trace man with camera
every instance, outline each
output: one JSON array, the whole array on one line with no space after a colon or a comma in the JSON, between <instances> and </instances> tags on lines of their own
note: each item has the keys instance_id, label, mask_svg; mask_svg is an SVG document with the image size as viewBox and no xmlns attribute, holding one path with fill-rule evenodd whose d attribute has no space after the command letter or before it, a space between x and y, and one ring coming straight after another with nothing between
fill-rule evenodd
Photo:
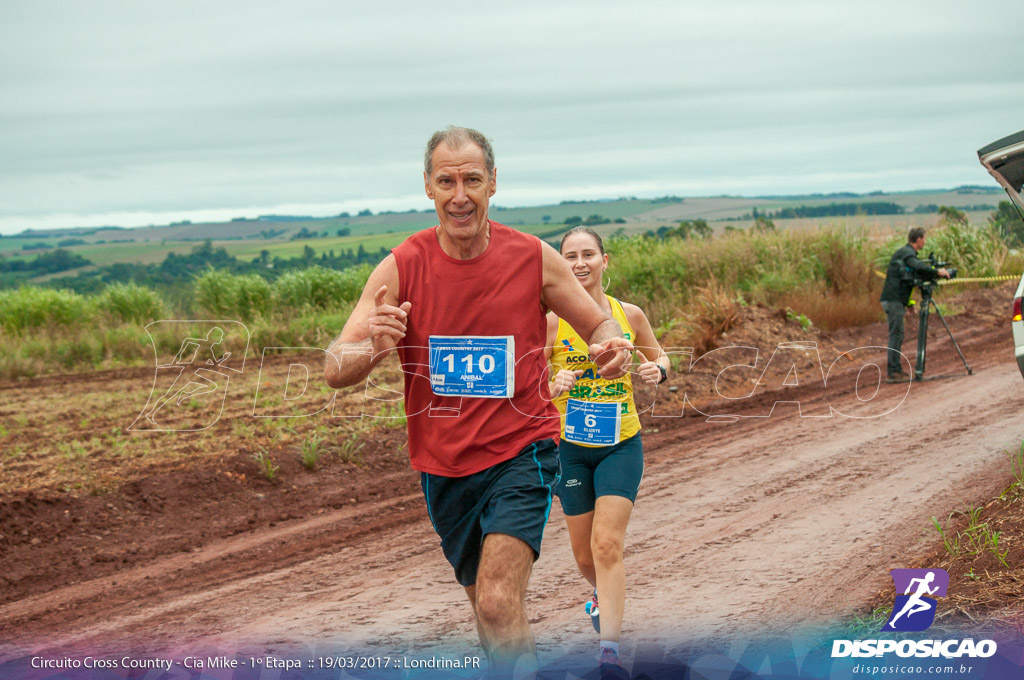
<instances>
[{"instance_id":1,"label":"man with camera","mask_svg":"<svg viewBox=\"0 0 1024 680\"><path fill-rule=\"evenodd\" d=\"M917 258L917 254L925 245L925 229L918 227L909 230L907 243L897 250L890 259L880 300L888 320L887 382L905 382L911 378L902 368L900 352L904 336L904 315L916 279L950 278L950 273L944 268L934 268L928 261Z\"/></svg>"}]
</instances>

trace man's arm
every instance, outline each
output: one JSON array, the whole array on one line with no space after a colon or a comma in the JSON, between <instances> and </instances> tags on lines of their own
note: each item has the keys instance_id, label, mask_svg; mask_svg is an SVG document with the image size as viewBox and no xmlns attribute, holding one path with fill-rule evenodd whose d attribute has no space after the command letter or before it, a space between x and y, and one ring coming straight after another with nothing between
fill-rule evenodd
<instances>
[{"instance_id":1,"label":"man's arm","mask_svg":"<svg viewBox=\"0 0 1024 680\"><path fill-rule=\"evenodd\" d=\"M389 255L372 272L354 309L337 339L329 346L324 375L327 382L333 389L363 382L371 371L404 336L411 303L407 302L400 304L396 296L399 288L399 278L397 264L393 255Z\"/></svg>"},{"instance_id":2,"label":"man's arm","mask_svg":"<svg viewBox=\"0 0 1024 680\"><path fill-rule=\"evenodd\" d=\"M543 262L543 289L542 296L544 304L558 316L562 318L583 337L588 338L590 354L599 367L599 374L609 380L626 374L625 365L633 348L632 344L624 338L619 324L602 310L576 279L564 258L548 244L542 242Z\"/></svg>"},{"instance_id":3,"label":"man's arm","mask_svg":"<svg viewBox=\"0 0 1024 680\"><path fill-rule=\"evenodd\" d=\"M928 260L924 260L917 257L916 253L904 259L904 263L907 267L919 272L924 275L936 274L940 277L945 278L949 278L949 272L944 268L934 269Z\"/></svg>"}]
</instances>

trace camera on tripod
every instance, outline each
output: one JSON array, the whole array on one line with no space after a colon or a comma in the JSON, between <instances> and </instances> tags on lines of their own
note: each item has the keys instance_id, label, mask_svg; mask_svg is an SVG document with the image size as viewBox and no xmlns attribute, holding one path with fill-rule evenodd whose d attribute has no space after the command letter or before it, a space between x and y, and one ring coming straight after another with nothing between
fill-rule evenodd
<instances>
[{"instance_id":1,"label":"camera on tripod","mask_svg":"<svg viewBox=\"0 0 1024 680\"><path fill-rule=\"evenodd\" d=\"M919 319L916 361L914 372L915 379L919 381L924 379L923 375L926 363L926 352L928 321L929 313L932 307L945 328L969 375L973 373L965 358L950 329L933 298L933 289L939 278L938 269L945 269L951 279L956 278L957 270L930 252L927 261L932 269L925 271L919 271L907 267L904 273L904 281L908 282L913 286L918 287L921 293L921 303L917 306Z\"/></svg>"},{"instance_id":2,"label":"camera on tripod","mask_svg":"<svg viewBox=\"0 0 1024 680\"><path fill-rule=\"evenodd\" d=\"M930 287L934 285L939 278L938 269L945 268L949 275L950 280L957 277L957 269L950 266L950 263L941 260L941 258L936 258L935 253L929 253L927 260L932 268L930 272L918 271L907 267L904 272L904 279L912 285L916 287Z\"/></svg>"}]
</instances>

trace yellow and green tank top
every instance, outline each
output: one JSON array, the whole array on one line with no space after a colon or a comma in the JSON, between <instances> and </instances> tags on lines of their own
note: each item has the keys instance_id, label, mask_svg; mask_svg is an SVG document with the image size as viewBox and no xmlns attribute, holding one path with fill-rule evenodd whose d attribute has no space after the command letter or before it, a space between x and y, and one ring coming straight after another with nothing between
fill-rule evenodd
<instances>
[{"instance_id":1,"label":"yellow and green tank top","mask_svg":"<svg viewBox=\"0 0 1024 680\"><path fill-rule=\"evenodd\" d=\"M583 370L572 389L554 398L553 401L561 416L562 436L565 437L565 417L568 400L573 399L592 402L615 402L620 404L621 423L619 441L623 441L636 434L641 428L634 401L631 377L628 373L616 380L605 380L598 375L598 367L589 357L587 341L580 337L566 321L560 318L556 338L552 348L550 363L552 377L562 370ZM635 332L627 319L620 301L610 296L606 296L610 304L613 318L619 323L627 340L635 341ZM589 445L577 442L585 447Z\"/></svg>"}]
</instances>

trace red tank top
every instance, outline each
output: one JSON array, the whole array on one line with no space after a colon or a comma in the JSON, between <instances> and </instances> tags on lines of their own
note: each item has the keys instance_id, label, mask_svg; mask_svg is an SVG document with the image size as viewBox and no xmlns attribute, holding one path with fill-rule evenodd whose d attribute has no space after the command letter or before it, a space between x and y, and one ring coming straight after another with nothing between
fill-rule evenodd
<instances>
[{"instance_id":1,"label":"red tank top","mask_svg":"<svg viewBox=\"0 0 1024 680\"><path fill-rule=\"evenodd\" d=\"M415 470L452 478L472 474L511 458L531 442L546 438L559 439L559 414L551 402L547 385L547 368L543 350L546 342L546 311L542 303L543 264L540 240L491 221L489 246L481 256L468 260L453 259L443 252L434 227L415 234L393 250L399 271L399 302L412 302L406 336L397 348L405 376L405 396L411 465ZM430 335L457 336L513 336L515 361L513 397L507 398L435 396L431 387L428 346Z\"/></svg>"}]
</instances>

